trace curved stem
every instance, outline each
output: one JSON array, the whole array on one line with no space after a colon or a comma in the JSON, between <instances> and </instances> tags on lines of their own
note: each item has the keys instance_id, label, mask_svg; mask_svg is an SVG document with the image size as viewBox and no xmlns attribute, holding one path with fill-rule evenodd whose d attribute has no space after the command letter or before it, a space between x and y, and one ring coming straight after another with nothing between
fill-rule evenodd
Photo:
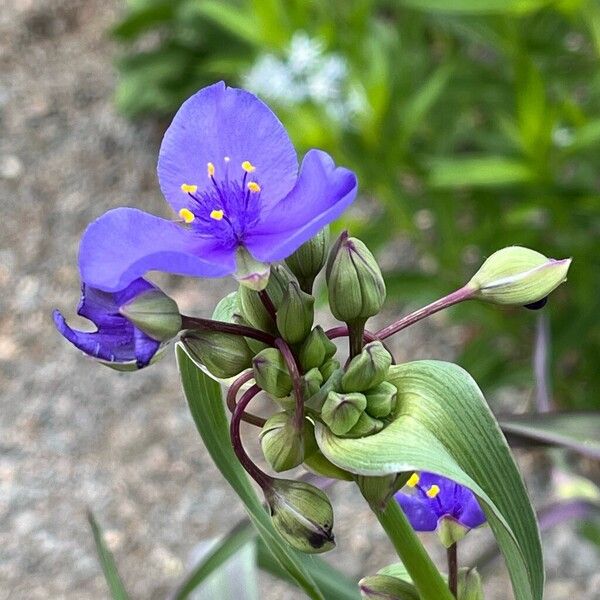
<instances>
[{"instance_id":1,"label":"curved stem","mask_svg":"<svg viewBox=\"0 0 600 600\"><path fill-rule=\"evenodd\" d=\"M443 309L447 308L453 305L469 299L473 296L474 292L473 287L465 286L448 295L406 316L376 332L375 335L378 339L383 340L423 319L428 317Z\"/></svg>"},{"instance_id":2,"label":"curved stem","mask_svg":"<svg viewBox=\"0 0 600 600\"><path fill-rule=\"evenodd\" d=\"M182 328L192 330L210 331L226 333L251 338L267 344L270 346L274 346L275 337L269 333L256 329L252 327L208 319L199 318L182 315Z\"/></svg>"},{"instance_id":3,"label":"curved stem","mask_svg":"<svg viewBox=\"0 0 600 600\"><path fill-rule=\"evenodd\" d=\"M283 356L292 380L295 398L295 410L293 423L296 431L302 431L304 426L304 401L302 391L300 372L295 358L289 345L281 338L277 338L274 343Z\"/></svg>"},{"instance_id":4,"label":"curved stem","mask_svg":"<svg viewBox=\"0 0 600 600\"><path fill-rule=\"evenodd\" d=\"M420 600L454 600L449 588L433 562L427 553L418 537L408 521L404 513L396 501L392 499L388 503L384 511L373 510L395 548L398 555L410 575L419 594Z\"/></svg>"},{"instance_id":5,"label":"curved stem","mask_svg":"<svg viewBox=\"0 0 600 600\"><path fill-rule=\"evenodd\" d=\"M276 323L276 309L267 291L266 290L262 290L258 292L260 299L264 306L267 311L271 317L274 323Z\"/></svg>"},{"instance_id":6,"label":"curved stem","mask_svg":"<svg viewBox=\"0 0 600 600\"><path fill-rule=\"evenodd\" d=\"M248 473L264 491L270 489L274 480L257 466L250 458L244 449L241 438L240 425L245 409L251 400L260 392L260 388L255 384L245 392L240 400L235 407L230 424L230 435L234 451L238 459L244 468Z\"/></svg>"},{"instance_id":7,"label":"curved stem","mask_svg":"<svg viewBox=\"0 0 600 600\"><path fill-rule=\"evenodd\" d=\"M329 339L335 339L340 337L349 336L349 331L348 327L344 326L340 326L327 330L325 333ZM365 329L363 332L363 338L364 342L369 343L375 341L381 341L375 334ZM390 348L384 343L385 349L389 352L392 357L393 364L395 364L394 356Z\"/></svg>"},{"instance_id":8,"label":"curved stem","mask_svg":"<svg viewBox=\"0 0 600 600\"><path fill-rule=\"evenodd\" d=\"M237 396L241 387L254 378L254 375L252 371L248 371L237 378L232 384L227 392L226 403L231 413L235 411L237 404ZM263 427L266 422L263 418L248 412L243 412L241 418L242 420L258 427Z\"/></svg>"},{"instance_id":9,"label":"curved stem","mask_svg":"<svg viewBox=\"0 0 600 600\"><path fill-rule=\"evenodd\" d=\"M448 581L449 589L456 599L458 593L458 560L457 543L453 543L450 547L447 548L448 576Z\"/></svg>"}]
</instances>

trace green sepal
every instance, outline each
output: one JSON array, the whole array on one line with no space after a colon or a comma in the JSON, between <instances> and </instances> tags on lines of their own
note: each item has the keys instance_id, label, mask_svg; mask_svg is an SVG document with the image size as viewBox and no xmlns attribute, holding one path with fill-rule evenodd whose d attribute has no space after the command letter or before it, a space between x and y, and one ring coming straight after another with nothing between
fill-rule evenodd
<instances>
[{"instance_id":1,"label":"green sepal","mask_svg":"<svg viewBox=\"0 0 600 600\"><path fill-rule=\"evenodd\" d=\"M342 390L348 392L362 392L377 386L382 383L385 379L392 362L392 358L381 342L375 341L366 344L360 353L351 360L342 379Z\"/></svg>"},{"instance_id":2,"label":"green sepal","mask_svg":"<svg viewBox=\"0 0 600 600\"><path fill-rule=\"evenodd\" d=\"M349 431L358 421L366 406L366 399L364 395L359 393L352 393L342 394L332 391L328 395L323 405L321 412L321 417L334 434L341 435Z\"/></svg>"}]
</instances>

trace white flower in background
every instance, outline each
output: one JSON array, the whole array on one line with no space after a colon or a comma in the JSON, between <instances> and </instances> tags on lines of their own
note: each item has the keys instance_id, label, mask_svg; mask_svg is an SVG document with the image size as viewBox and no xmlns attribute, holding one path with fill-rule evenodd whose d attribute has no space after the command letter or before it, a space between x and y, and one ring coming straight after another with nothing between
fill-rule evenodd
<instances>
[{"instance_id":1,"label":"white flower in background","mask_svg":"<svg viewBox=\"0 0 600 600\"><path fill-rule=\"evenodd\" d=\"M322 41L311 37L302 30L294 34L282 59L272 54L262 54L244 76L244 87L269 100L277 102L285 106L295 105L308 101L322 108L331 119L350 127L352 118L368 111L368 103L363 89L350 82L350 71L347 60L340 54L326 52Z\"/></svg>"},{"instance_id":2,"label":"white flower in background","mask_svg":"<svg viewBox=\"0 0 600 600\"><path fill-rule=\"evenodd\" d=\"M304 32L296 32L290 42L287 54L287 62L290 70L296 75L304 76L317 67L324 50L323 43L315 38L311 38Z\"/></svg>"}]
</instances>

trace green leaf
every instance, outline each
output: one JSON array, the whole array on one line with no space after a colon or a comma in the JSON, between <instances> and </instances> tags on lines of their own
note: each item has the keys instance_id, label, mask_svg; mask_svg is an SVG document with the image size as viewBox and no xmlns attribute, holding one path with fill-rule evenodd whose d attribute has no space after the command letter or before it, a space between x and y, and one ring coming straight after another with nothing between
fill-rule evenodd
<instances>
[{"instance_id":1,"label":"green leaf","mask_svg":"<svg viewBox=\"0 0 600 600\"><path fill-rule=\"evenodd\" d=\"M87 517L92 530L96 548L100 562L111 596L112 600L129 600L128 594L118 572L114 557L106 545L102 532L92 512L88 510Z\"/></svg>"},{"instance_id":2,"label":"green leaf","mask_svg":"<svg viewBox=\"0 0 600 600\"><path fill-rule=\"evenodd\" d=\"M248 520L244 520L233 529L213 548L209 552L203 559L187 576L174 593L170 596L169 600L184 600L229 560L234 555L250 542L256 539L256 531L252 525Z\"/></svg>"},{"instance_id":3,"label":"green leaf","mask_svg":"<svg viewBox=\"0 0 600 600\"><path fill-rule=\"evenodd\" d=\"M239 8L227 4L221 1L209 0L205 0L194 5L194 9L195 13L203 16L241 40L255 46L260 47L261 43L261 37L259 28L256 20L251 12L244 11Z\"/></svg>"},{"instance_id":4,"label":"green leaf","mask_svg":"<svg viewBox=\"0 0 600 600\"><path fill-rule=\"evenodd\" d=\"M545 445L561 446L573 450L591 458L600 459L600 412L594 411L576 412L533 414L503 417L498 418L500 426L509 439L511 445L524 442Z\"/></svg>"},{"instance_id":5,"label":"green leaf","mask_svg":"<svg viewBox=\"0 0 600 600\"><path fill-rule=\"evenodd\" d=\"M237 460L230 441L228 424L224 410L219 383L211 379L197 367L186 351L180 341L176 346L176 355L184 393L197 428L213 461L243 502L251 520L266 545L281 565L307 594L313 600L325 600L323 595L305 567L305 560L285 543L274 529L268 515L253 489L245 472Z\"/></svg>"},{"instance_id":6,"label":"green leaf","mask_svg":"<svg viewBox=\"0 0 600 600\"><path fill-rule=\"evenodd\" d=\"M398 413L394 421L380 433L361 439L343 439L335 437L322 424L316 427L317 441L324 455L340 467L357 474L376 475L410 471L431 471L447 477L471 489L479 498L491 528L504 555L512 581L516 600L541 600L544 580L543 564L537 523L522 480L505 440L477 385L467 372L453 364L435 361L417 361L391 367L389 380L398 388Z\"/></svg>"},{"instance_id":7,"label":"green leaf","mask_svg":"<svg viewBox=\"0 0 600 600\"><path fill-rule=\"evenodd\" d=\"M432 162L429 177L429 182L432 186L440 188L451 188L475 186L482 187L512 185L531 181L534 175L530 168L524 163L520 161L500 156L479 156L475 157L452 159L437 159Z\"/></svg>"},{"instance_id":8,"label":"green leaf","mask_svg":"<svg viewBox=\"0 0 600 600\"><path fill-rule=\"evenodd\" d=\"M522 14L535 11L551 3L551 0L454 0L450 1L446 0L401 0L401 4L414 8L427 11L449 13L459 13L482 14L490 13L507 14L515 13Z\"/></svg>"},{"instance_id":9,"label":"green leaf","mask_svg":"<svg viewBox=\"0 0 600 600\"><path fill-rule=\"evenodd\" d=\"M360 597L357 584L351 580L342 573L317 556L301 556L300 560L305 563L305 567L310 573L326 599L337 600L359 600ZM281 579L294 583L288 574L274 558L263 542L259 539L257 547L258 552L257 557L259 567L269 573Z\"/></svg>"}]
</instances>

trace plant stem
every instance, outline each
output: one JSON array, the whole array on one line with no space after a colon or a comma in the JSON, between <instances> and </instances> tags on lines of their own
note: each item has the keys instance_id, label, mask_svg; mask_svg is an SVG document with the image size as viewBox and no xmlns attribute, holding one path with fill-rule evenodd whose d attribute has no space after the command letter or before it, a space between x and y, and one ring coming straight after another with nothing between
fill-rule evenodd
<instances>
[{"instance_id":1,"label":"plant stem","mask_svg":"<svg viewBox=\"0 0 600 600\"><path fill-rule=\"evenodd\" d=\"M182 326L184 329L205 331L211 331L231 334L255 339L271 346L274 346L275 337L269 333L256 329L252 327L208 319L199 318L182 315Z\"/></svg>"},{"instance_id":2,"label":"plant stem","mask_svg":"<svg viewBox=\"0 0 600 600\"><path fill-rule=\"evenodd\" d=\"M269 295L266 290L261 290L258 294L263 305L271 317L274 323L276 323L276 309Z\"/></svg>"},{"instance_id":3,"label":"plant stem","mask_svg":"<svg viewBox=\"0 0 600 600\"><path fill-rule=\"evenodd\" d=\"M473 296L474 290L467 286L465 286L448 295L408 315L389 325L375 333L375 336L381 340L385 339L417 322L453 305L469 299Z\"/></svg>"},{"instance_id":4,"label":"plant stem","mask_svg":"<svg viewBox=\"0 0 600 600\"><path fill-rule=\"evenodd\" d=\"M250 459L243 446L241 438L240 425L244 411L251 400L260 392L260 388L255 384L245 392L240 400L236 405L233 413L230 425L230 435L233 448L236 455L242 466L261 488L265 492L272 488L273 478L264 472Z\"/></svg>"},{"instance_id":5,"label":"plant stem","mask_svg":"<svg viewBox=\"0 0 600 600\"><path fill-rule=\"evenodd\" d=\"M356 356L362 351L365 326L365 321L357 321L352 323L348 323L349 345L349 358L351 359Z\"/></svg>"},{"instance_id":6,"label":"plant stem","mask_svg":"<svg viewBox=\"0 0 600 600\"><path fill-rule=\"evenodd\" d=\"M456 599L458 591L458 563L457 542L448 547L447 550L448 574L448 581L449 589Z\"/></svg>"},{"instance_id":7,"label":"plant stem","mask_svg":"<svg viewBox=\"0 0 600 600\"><path fill-rule=\"evenodd\" d=\"M301 432L304 427L304 400L302 392L301 377L297 363L292 351L288 344L281 338L275 339L275 345L280 351L285 361L292 380L295 398L295 407L293 423L296 431Z\"/></svg>"},{"instance_id":8,"label":"plant stem","mask_svg":"<svg viewBox=\"0 0 600 600\"><path fill-rule=\"evenodd\" d=\"M248 371L237 378L232 384L227 392L226 403L231 413L233 414L237 405L237 395L242 386L244 385L254 378L254 375L252 371ZM266 423L266 420L254 414L244 411L241 416L242 420L256 426L261 427Z\"/></svg>"},{"instance_id":9,"label":"plant stem","mask_svg":"<svg viewBox=\"0 0 600 600\"><path fill-rule=\"evenodd\" d=\"M427 553L418 537L408 521L404 513L396 501L392 499L388 503L384 511L373 510L396 550L397 554L409 573L420 596L421 600L454 600L446 583L433 562Z\"/></svg>"}]
</instances>

